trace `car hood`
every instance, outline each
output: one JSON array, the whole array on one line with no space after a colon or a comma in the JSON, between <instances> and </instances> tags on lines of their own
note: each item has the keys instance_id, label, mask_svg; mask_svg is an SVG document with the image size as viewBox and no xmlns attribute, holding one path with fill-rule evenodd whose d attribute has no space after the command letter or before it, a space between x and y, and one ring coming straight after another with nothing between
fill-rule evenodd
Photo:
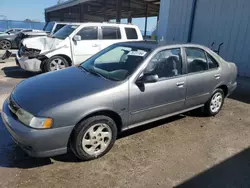
<instances>
[{"instance_id":1,"label":"car hood","mask_svg":"<svg viewBox=\"0 0 250 188\"><path fill-rule=\"evenodd\" d=\"M63 40L55 38L53 38L46 36L40 36L42 37L27 38L22 41L22 44L28 48L36 49L38 50L45 51L53 49L61 42L63 41Z\"/></svg>"},{"instance_id":2,"label":"car hood","mask_svg":"<svg viewBox=\"0 0 250 188\"><path fill-rule=\"evenodd\" d=\"M95 94L99 92L104 91L113 87L118 83L89 73L77 67L72 67L66 69L41 75L27 79L16 86L12 93L12 96L18 105L22 108L31 113L35 115L58 106L75 100L83 98L92 94Z\"/></svg>"}]
</instances>

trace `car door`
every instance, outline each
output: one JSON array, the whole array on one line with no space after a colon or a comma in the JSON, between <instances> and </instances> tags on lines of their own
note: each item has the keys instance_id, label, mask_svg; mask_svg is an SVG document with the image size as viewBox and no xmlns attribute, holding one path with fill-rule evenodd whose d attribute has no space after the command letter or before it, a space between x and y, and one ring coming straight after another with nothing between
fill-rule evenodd
<instances>
[{"instance_id":1,"label":"car door","mask_svg":"<svg viewBox=\"0 0 250 188\"><path fill-rule=\"evenodd\" d=\"M116 26L102 26L101 29L101 49L103 49L115 43L121 42L122 40L120 27Z\"/></svg>"},{"instance_id":2,"label":"car door","mask_svg":"<svg viewBox=\"0 0 250 188\"><path fill-rule=\"evenodd\" d=\"M87 59L101 50L101 41L99 40L98 27L99 26L85 26L87 27L83 27L76 35L78 35L82 38L81 39L80 41L76 41L72 40L72 48L73 54L74 64L78 64L81 63Z\"/></svg>"},{"instance_id":3,"label":"car door","mask_svg":"<svg viewBox=\"0 0 250 188\"><path fill-rule=\"evenodd\" d=\"M185 103L186 108L189 108L200 105L205 104L208 100L213 92L215 88L220 82L220 73L219 64L213 59L211 55L210 55L202 49L198 48L185 48L188 75L187 73L187 90L186 105Z\"/></svg>"},{"instance_id":4,"label":"car door","mask_svg":"<svg viewBox=\"0 0 250 188\"><path fill-rule=\"evenodd\" d=\"M167 49L160 52L155 55L151 60L148 65L143 74L149 74L158 75L159 79L156 83L146 83L139 85L135 83L131 83L129 87L130 95L129 106L130 104L130 125L134 126L139 123L139 124L148 120L164 116L180 111L184 109L186 89L186 78L183 74L182 53L180 48L173 49Z\"/></svg>"}]
</instances>

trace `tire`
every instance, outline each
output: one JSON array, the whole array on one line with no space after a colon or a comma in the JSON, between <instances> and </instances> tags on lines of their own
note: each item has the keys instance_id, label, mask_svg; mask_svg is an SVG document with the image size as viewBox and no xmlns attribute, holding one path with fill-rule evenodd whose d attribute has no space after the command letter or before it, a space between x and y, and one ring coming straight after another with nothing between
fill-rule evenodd
<instances>
[{"instance_id":1,"label":"tire","mask_svg":"<svg viewBox=\"0 0 250 188\"><path fill-rule=\"evenodd\" d=\"M95 116L87 119L78 124L73 132L71 138L71 143L70 145L71 149L78 159L85 161L96 159L105 155L112 147L115 142L117 135L117 127L115 123L110 117L104 116Z\"/></svg>"},{"instance_id":2,"label":"tire","mask_svg":"<svg viewBox=\"0 0 250 188\"><path fill-rule=\"evenodd\" d=\"M214 116L218 114L223 106L225 97L224 91L221 89L219 88L214 91L212 96L206 104L205 103L204 109L204 113L208 116Z\"/></svg>"},{"instance_id":3,"label":"tire","mask_svg":"<svg viewBox=\"0 0 250 188\"><path fill-rule=\"evenodd\" d=\"M0 40L0 49L8 50L12 48L12 45L10 41L6 40L2 40L1 42Z\"/></svg>"},{"instance_id":4,"label":"tire","mask_svg":"<svg viewBox=\"0 0 250 188\"><path fill-rule=\"evenodd\" d=\"M66 59L61 56L55 56L51 58L46 61L45 66L45 71L48 72L56 71L62 69L69 67L69 63Z\"/></svg>"}]
</instances>

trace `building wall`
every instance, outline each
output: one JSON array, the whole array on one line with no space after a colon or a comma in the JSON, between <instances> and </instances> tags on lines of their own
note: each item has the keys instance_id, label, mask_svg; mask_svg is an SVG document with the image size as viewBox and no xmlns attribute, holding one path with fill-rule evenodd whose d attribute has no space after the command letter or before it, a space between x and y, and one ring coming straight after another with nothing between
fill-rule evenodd
<instances>
[{"instance_id":1,"label":"building wall","mask_svg":"<svg viewBox=\"0 0 250 188\"><path fill-rule=\"evenodd\" d=\"M225 43L221 48L220 55L228 61L232 61L236 63L241 76L245 76L250 77L250 13L249 9L250 5L250 0L197 0L197 4L195 13L192 37L191 42L205 45L209 47L214 41L214 49L217 49L220 43ZM165 26L160 27L159 36L164 36L164 42L170 43L175 42L187 42L192 8L193 0L161 0L161 6L160 17L160 23L165 23ZM163 6L168 3L169 3L169 6ZM167 28L165 30L161 27Z\"/></svg>"}]
</instances>

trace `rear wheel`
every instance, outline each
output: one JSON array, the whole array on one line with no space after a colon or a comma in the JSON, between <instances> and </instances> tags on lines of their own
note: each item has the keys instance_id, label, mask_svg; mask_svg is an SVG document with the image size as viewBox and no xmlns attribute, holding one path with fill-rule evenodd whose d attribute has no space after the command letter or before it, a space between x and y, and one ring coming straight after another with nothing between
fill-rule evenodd
<instances>
[{"instance_id":1,"label":"rear wheel","mask_svg":"<svg viewBox=\"0 0 250 188\"><path fill-rule=\"evenodd\" d=\"M206 103L204 108L206 115L211 116L216 116L214 115L218 114L222 107L224 103L224 97L225 99L224 93L222 89L219 88L215 90L212 96L208 102Z\"/></svg>"},{"instance_id":2,"label":"rear wheel","mask_svg":"<svg viewBox=\"0 0 250 188\"><path fill-rule=\"evenodd\" d=\"M10 41L6 40L2 40L1 42L0 40L0 48L6 50L12 49L11 48L12 46Z\"/></svg>"},{"instance_id":3,"label":"rear wheel","mask_svg":"<svg viewBox=\"0 0 250 188\"><path fill-rule=\"evenodd\" d=\"M98 158L106 154L112 147L116 139L117 133L117 128L115 122L110 118L106 116L94 116L83 121L77 126L72 135L71 142L71 148L76 156L80 159L86 161L86 160L90 160Z\"/></svg>"},{"instance_id":4,"label":"rear wheel","mask_svg":"<svg viewBox=\"0 0 250 188\"><path fill-rule=\"evenodd\" d=\"M64 68L69 67L69 65L68 61L64 58L60 56L55 56L47 60L45 64L45 68L46 72L57 71L57 70L64 69Z\"/></svg>"}]
</instances>

